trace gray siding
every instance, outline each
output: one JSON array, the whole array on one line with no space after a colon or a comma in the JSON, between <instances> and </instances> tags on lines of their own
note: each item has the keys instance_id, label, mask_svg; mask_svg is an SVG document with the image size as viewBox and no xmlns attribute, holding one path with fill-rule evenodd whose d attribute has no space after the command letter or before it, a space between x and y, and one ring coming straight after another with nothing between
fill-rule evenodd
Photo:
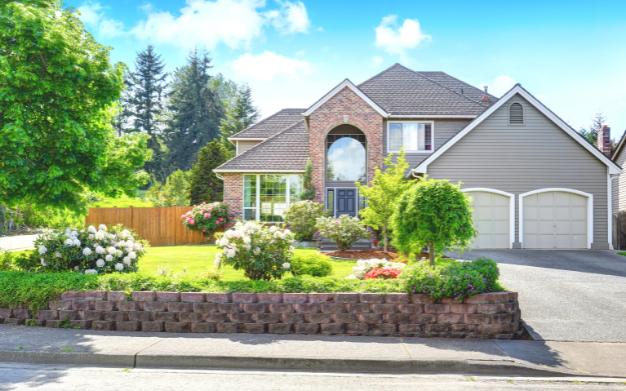
<instances>
[{"instance_id":1,"label":"gray siding","mask_svg":"<svg viewBox=\"0 0 626 391\"><path fill-rule=\"evenodd\" d=\"M463 129L472 120L468 119L418 119L420 120L406 118L408 119L394 119L390 122L399 121L421 121L434 122L433 131L434 129L434 149L438 148ZM407 153L406 157L411 169L415 167L430 155L429 153ZM387 124L389 121L384 122L383 138L384 152L387 156Z\"/></svg>"},{"instance_id":2,"label":"gray siding","mask_svg":"<svg viewBox=\"0 0 626 391\"><path fill-rule=\"evenodd\" d=\"M612 192L613 212L614 214L620 211L626 211L626 172L612 178ZM625 148L622 149L614 161L622 168L626 160L626 155Z\"/></svg>"},{"instance_id":3,"label":"gray siding","mask_svg":"<svg viewBox=\"0 0 626 391\"><path fill-rule=\"evenodd\" d=\"M443 178L462 182L462 187L485 187L501 190L515 194L516 222L516 242L519 243L519 194L536 189L552 187L570 188L593 194L593 220L594 227L593 248L608 248L607 229L607 167L600 161L521 97L515 96L436 160L430 164L427 170L428 175L435 178ZM524 125L509 125L508 120L509 105L514 102L520 102L524 109Z\"/></svg>"},{"instance_id":4,"label":"gray siding","mask_svg":"<svg viewBox=\"0 0 626 391\"><path fill-rule=\"evenodd\" d=\"M259 143L261 141L237 141L237 149L238 155L243 153L250 149Z\"/></svg>"}]
</instances>

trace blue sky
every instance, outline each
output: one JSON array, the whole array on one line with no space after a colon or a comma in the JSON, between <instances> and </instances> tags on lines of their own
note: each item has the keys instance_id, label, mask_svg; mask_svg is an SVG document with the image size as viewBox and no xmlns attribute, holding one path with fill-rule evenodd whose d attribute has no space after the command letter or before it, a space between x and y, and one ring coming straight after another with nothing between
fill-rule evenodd
<instances>
[{"instance_id":1,"label":"blue sky","mask_svg":"<svg viewBox=\"0 0 626 391\"><path fill-rule=\"evenodd\" d=\"M189 50L195 47L208 50L213 59L214 70L234 80L251 85L256 103L264 116L284 107L306 107L346 77L358 83L396 62L417 70L441 70L479 87L487 84L493 94L500 95L518 81L574 127L588 126L595 113L604 112L615 139L626 129L626 1L528 1L470 2L295 0L176 0L135 1L129 0L66 0L63 5L79 9L86 26L100 42L112 47L112 60L132 64L137 51L152 43L164 59L169 70L182 65Z\"/></svg>"}]
</instances>

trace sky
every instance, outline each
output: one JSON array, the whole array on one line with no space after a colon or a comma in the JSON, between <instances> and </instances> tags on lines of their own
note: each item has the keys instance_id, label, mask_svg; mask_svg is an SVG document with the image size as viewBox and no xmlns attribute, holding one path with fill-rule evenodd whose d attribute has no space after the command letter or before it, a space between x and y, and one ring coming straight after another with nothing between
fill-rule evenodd
<instances>
[{"instance_id":1,"label":"sky","mask_svg":"<svg viewBox=\"0 0 626 391\"><path fill-rule=\"evenodd\" d=\"M189 51L195 48L208 51L213 60L213 71L252 88L255 103L264 117L282 108L308 107L346 77L358 84L397 62L415 70L443 71L478 87L488 86L490 93L500 96L516 83L521 84L576 129L589 126L596 113L603 113L612 129L612 138L619 138L626 128L626 1L456 1L232 0L64 0L64 7L78 9L87 28L99 42L111 47L111 59L133 65L137 52L153 44L170 72L184 64Z\"/></svg>"}]
</instances>

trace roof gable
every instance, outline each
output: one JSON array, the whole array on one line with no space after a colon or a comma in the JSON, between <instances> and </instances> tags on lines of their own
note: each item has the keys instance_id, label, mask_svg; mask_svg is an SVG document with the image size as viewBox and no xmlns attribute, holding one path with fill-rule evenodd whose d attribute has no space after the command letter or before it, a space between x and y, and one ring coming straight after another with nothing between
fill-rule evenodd
<instances>
[{"instance_id":1,"label":"roof gable","mask_svg":"<svg viewBox=\"0 0 626 391\"><path fill-rule=\"evenodd\" d=\"M370 106L383 117L387 117L388 113L365 94L355 85L349 79L345 79L306 110L303 115L308 117L309 116L320 107L334 96L341 92L344 88L348 88L352 91Z\"/></svg>"},{"instance_id":2,"label":"roof gable","mask_svg":"<svg viewBox=\"0 0 626 391\"><path fill-rule=\"evenodd\" d=\"M592 145L587 142L583 137L521 86L520 84L516 84L515 86L500 98L498 102L485 111L456 135L413 169L414 173L426 173L429 164L437 159L479 125L493 114L497 110L518 94L526 100L530 104L538 110L557 126L608 167L610 174L620 174L621 168Z\"/></svg>"},{"instance_id":3,"label":"roof gable","mask_svg":"<svg viewBox=\"0 0 626 391\"><path fill-rule=\"evenodd\" d=\"M613 161L617 161L619 158L619 156L623 149L624 143L625 145L626 135L626 131L624 131L618 143L616 148L611 157Z\"/></svg>"}]
</instances>

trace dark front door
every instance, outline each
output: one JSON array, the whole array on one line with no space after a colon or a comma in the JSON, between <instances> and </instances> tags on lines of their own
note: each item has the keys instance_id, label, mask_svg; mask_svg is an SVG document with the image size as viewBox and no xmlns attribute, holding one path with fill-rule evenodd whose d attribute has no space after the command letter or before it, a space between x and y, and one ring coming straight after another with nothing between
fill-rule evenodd
<instances>
[{"instance_id":1,"label":"dark front door","mask_svg":"<svg viewBox=\"0 0 626 391\"><path fill-rule=\"evenodd\" d=\"M356 189L336 189L336 210L335 215L339 216L344 214L355 217L357 212L356 197Z\"/></svg>"}]
</instances>

